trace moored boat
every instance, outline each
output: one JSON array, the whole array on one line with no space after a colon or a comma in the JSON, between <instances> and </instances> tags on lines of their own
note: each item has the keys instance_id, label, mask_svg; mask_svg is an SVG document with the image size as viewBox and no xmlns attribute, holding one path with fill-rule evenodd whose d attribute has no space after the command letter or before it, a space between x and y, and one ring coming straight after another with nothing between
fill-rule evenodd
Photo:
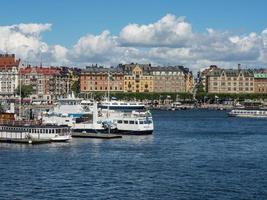
<instances>
[{"instance_id":1,"label":"moored boat","mask_svg":"<svg viewBox=\"0 0 267 200\"><path fill-rule=\"evenodd\" d=\"M14 115L15 114L9 113L1 113L0 118L0 138L2 139L9 140L13 139L24 140L26 139L31 140L39 139L37 140L45 140L58 141L56 142L63 141L61 142L71 139L70 128L67 126L50 125L46 125L42 124L42 122L38 120L32 121L34 120L15 120Z\"/></svg>"},{"instance_id":2,"label":"moored boat","mask_svg":"<svg viewBox=\"0 0 267 200\"><path fill-rule=\"evenodd\" d=\"M228 114L229 116L234 117L244 117L261 118L267 118L267 110L265 109L235 109L231 110Z\"/></svg>"}]
</instances>

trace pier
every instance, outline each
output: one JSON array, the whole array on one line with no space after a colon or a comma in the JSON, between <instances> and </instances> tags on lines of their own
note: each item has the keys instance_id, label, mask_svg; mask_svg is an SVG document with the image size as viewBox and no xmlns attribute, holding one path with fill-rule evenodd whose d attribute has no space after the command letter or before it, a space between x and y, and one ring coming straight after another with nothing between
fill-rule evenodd
<instances>
[{"instance_id":1,"label":"pier","mask_svg":"<svg viewBox=\"0 0 267 200\"><path fill-rule=\"evenodd\" d=\"M122 138L122 136L121 135L111 134L97 133L99 134L93 133L82 133L74 132L73 134L72 132L72 137L75 138L88 138L103 139L115 139Z\"/></svg>"}]
</instances>

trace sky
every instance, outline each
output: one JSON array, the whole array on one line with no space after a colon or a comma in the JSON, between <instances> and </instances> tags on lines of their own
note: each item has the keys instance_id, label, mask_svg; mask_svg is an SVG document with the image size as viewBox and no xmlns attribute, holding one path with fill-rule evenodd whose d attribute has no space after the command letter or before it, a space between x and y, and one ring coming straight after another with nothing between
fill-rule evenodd
<instances>
[{"instance_id":1,"label":"sky","mask_svg":"<svg viewBox=\"0 0 267 200\"><path fill-rule=\"evenodd\" d=\"M224 67L235 68L239 62L245 67L267 67L267 1L261 0L226 0L222 1L208 0L137 0L133 1L121 0L54 0L39 1L33 0L1 1L0 24L0 53L14 53L25 62L36 65L42 61L44 65L72 65L81 67L96 63L108 66L131 62L146 63L163 66L170 65L183 65L196 70L214 64Z\"/></svg>"}]
</instances>

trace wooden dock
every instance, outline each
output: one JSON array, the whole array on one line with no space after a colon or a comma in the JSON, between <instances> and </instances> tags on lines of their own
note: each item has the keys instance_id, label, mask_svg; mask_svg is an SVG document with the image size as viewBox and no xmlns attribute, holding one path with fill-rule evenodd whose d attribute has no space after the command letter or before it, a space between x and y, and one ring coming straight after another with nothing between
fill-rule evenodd
<instances>
[{"instance_id":1,"label":"wooden dock","mask_svg":"<svg viewBox=\"0 0 267 200\"><path fill-rule=\"evenodd\" d=\"M41 144L50 143L53 142L49 139L24 139L8 138L0 138L0 143L13 143L28 144Z\"/></svg>"},{"instance_id":2,"label":"wooden dock","mask_svg":"<svg viewBox=\"0 0 267 200\"><path fill-rule=\"evenodd\" d=\"M73 134L72 132L72 137L75 138L89 138L104 139L113 139L122 138L122 136L120 135L112 134L96 133L82 133L74 132Z\"/></svg>"}]
</instances>

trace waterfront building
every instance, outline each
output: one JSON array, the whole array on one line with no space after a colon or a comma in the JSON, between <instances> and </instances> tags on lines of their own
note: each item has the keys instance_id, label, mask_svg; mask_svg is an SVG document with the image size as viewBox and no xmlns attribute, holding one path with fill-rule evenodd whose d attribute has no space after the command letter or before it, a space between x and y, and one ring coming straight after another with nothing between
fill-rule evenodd
<instances>
[{"instance_id":1,"label":"waterfront building","mask_svg":"<svg viewBox=\"0 0 267 200\"><path fill-rule=\"evenodd\" d=\"M122 69L124 76L124 92L149 92L153 92L153 78L152 69L150 64L138 64L130 63L132 64L127 64L123 65L121 64L117 67L120 69Z\"/></svg>"},{"instance_id":2,"label":"waterfront building","mask_svg":"<svg viewBox=\"0 0 267 200\"><path fill-rule=\"evenodd\" d=\"M208 91L207 76L211 71L219 69L216 65L210 65L208 68L200 69L198 80L199 78L199 80L203 85L203 89L206 91Z\"/></svg>"},{"instance_id":3,"label":"waterfront building","mask_svg":"<svg viewBox=\"0 0 267 200\"><path fill-rule=\"evenodd\" d=\"M263 72L265 71L261 72L255 72L254 75L254 93L267 93L267 72Z\"/></svg>"},{"instance_id":4,"label":"waterfront building","mask_svg":"<svg viewBox=\"0 0 267 200\"><path fill-rule=\"evenodd\" d=\"M14 97L15 95L16 90L18 86L18 70L20 63L20 59L16 60L15 55L16 54L0 54L0 94L1 98L5 98Z\"/></svg>"},{"instance_id":5,"label":"waterfront building","mask_svg":"<svg viewBox=\"0 0 267 200\"><path fill-rule=\"evenodd\" d=\"M110 86L109 90L113 92L123 92L123 81L124 77L123 72L120 68L115 67L117 68L110 67L112 68L107 68L95 66L89 66L85 68L87 69L82 70L80 74L80 92L83 93L94 92L98 91L99 92L108 91L108 85ZM108 80L109 77L109 82Z\"/></svg>"},{"instance_id":6,"label":"waterfront building","mask_svg":"<svg viewBox=\"0 0 267 200\"><path fill-rule=\"evenodd\" d=\"M208 73L206 78L207 90L210 93L253 93L254 91L254 75L252 70L242 69L222 69L216 68L218 69L214 69Z\"/></svg>"},{"instance_id":7,"label":"waterfront building","mask_svg":"<svg viewBox=\"0 0 267 200\"><path fill-rule=\"evenodd\" d=\"M152 67L153 80L154 84L153 91L158 92L191 92L193 87L193 78L192 74L188 69L183 67L184 66L170 66L168 67Z\"/></svg>"},{"instance_id":8,"label":"waterfront building","mask_svg":"<svg viewBox=\"0 0 267 200\"><path fill-rule=\"evenodd\" d=\"M107 80L108 74L109 72L112 77L110 80L110 91L119 92L130 92L134 93L143 92L192 92L194 81L193 74L189 70L189 69L182 66L156 67L153 67L149 64L138 64L133 63L129 64L120 64L116 67L107 68L94 66L88 67L80 73L80 90L82 93L86 93L98 91L107 91L108 84Z\"/></svg>"},{"instance_id":9,"label":"waterfront building","mask_svg":"<svg viewBox=\"0 0 267 200\"><path fill-rule=\"evenodd\" d=\"M48 101L48 102L52 100L52 95L53 89L51 88L51 84L50 80L54 78L55 76L59 76L60 74L60 69L53 67L36 67L26 66L28 67L21 68L19 72L19 73L21 80L20 80L22 85L31 85L33 88L33 92L30 98L36 101Z\"/></svg>"},{"instance_id":10,"label":"waterfront building","mask_svg":"<svg viewBox=\"0 0 267 200\"><path fill-rule=\"evenodd\" d=\"M64 67L60 67L56 69L60 70L59 71L59 73L56 73L50 78L49 83L49 88L51 96L52 99L56 99L64 97L66 97L70 94L72 93L72 84L73 86L74 82L79 81L79 77L80 69L74 68Z\"/></svg>"}]
</instances>

